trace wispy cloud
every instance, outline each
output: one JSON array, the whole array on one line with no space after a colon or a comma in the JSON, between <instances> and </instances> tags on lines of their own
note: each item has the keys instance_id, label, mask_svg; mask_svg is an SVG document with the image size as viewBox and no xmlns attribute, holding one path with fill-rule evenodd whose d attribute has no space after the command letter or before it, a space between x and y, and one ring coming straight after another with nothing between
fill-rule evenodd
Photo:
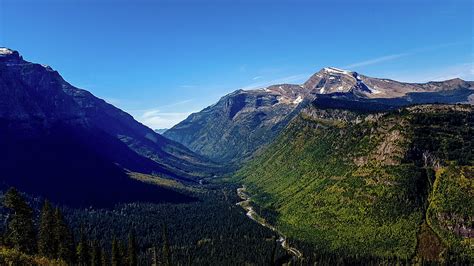
<instances>
[{"instance_id":1,"label":"wispy cloud","mask_svg":"<svg viewBox=\"0 0 474 266\"><path fill-rule=\"evenodd\" d=\"M470 63L464 63L452 65L437 69L430 69L421 71L409 72L410 73L396 75L390 78L397 80L408 82L418 82L439 81L451 79L456 78L460 78L464 80L474 80L474 63L468 62Z\"/></svg>"},{"instance_id":2,"label":"wispy cloud","mask_svg":"<svg viewBox=\"0 0 474 266\"><path fill-rule=\"evenodd\" d=\"M192 100L194 99L188 99L184 100L173 103L161 106L159 108L163 109L165 108L174 107L186 104L194 101Z\"/></svg>"},{"instance_id":3,"label":"wispy cloud","mask_svg":"<svg viewBox=\"0 0 474 266\"><path fill-rule=\"evenodd\" d=\"M195 111L183 112L163 112L158 109L151 109L146 111L138 117L136 119L142 123L153 129L170 128L183 120Z\"/></svg>"},{"instance_id":4,"label":"wispy cloud","mask_svg":"<svg viewBox=\"0 0 474 266\"><path fill-rule=\"evenodd\" d=\"M407 52L408 53L403 53L388 55L375 58L366 60L364 61L354 63L343 67L344 68L352 69L352 68L364 66L372 65L380 63L394 60L412 54Z\"/></svg>"},{"instance_id":5,"label":"wispy cloud","mask_svg":"<svg viewBox=\"0 0 474 266\"><path fill-rule=\"evenodd\" d=\"M193 88L198 87L196 85L184 84L185 85L181 85L178 87L183 88Z\"/></svg>"},{"instance_id":6,"label":"wispy cloud","mask_svg":"<svg viewBox=\"0 0 474 266\"><path fill-rule=\"evenodd\" d=\"M262 76L256 76L251 79L253 80L257 80L262 78Z\"/></svg>"},{"instance_id":7,"label":"wispy cloud","mask_svg":"<svg viewBox=\"0 0 474 266\"><path fill-rule=\"evenodd\" d=\"M157 107L144 109L136 109L130 110L131 112L136 113L143 113L155 110L165 110L170 108L171 107L175 107L187 104L194 101L194 99L185 99L187 100L183 100L175 102L169 104L163 105Z\"/></svg>"},{"instance_id":8,"label":"wispy cloud","mask_svg":"<svg viewBox=\"0 0 474 266\"><path fill-rule=\"evenodd\" d=\"M467 44L464 42L451 42L449 43L444 43L413 49L408 51L394 54L385 55L378 57L361 61L344 66L343 68L351 69L353 68L367 66L395 60L404 57L426 52L437 50L444 48L460 45Z\"/></svg>"}]
</instances>

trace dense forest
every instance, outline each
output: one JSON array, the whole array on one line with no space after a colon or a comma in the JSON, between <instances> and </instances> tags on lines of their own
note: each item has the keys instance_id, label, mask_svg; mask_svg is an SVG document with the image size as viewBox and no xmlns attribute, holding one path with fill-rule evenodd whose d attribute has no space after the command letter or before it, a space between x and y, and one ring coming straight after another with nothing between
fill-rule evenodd
<instances>
[{"instance_id":1,"label":"dense forest","mask_svg":"<svg viewBox=\"0 0 474 266\"><path fill-rule=\"evenodd\" d=\"M74 209L61 206L55 206L47 201L22 194L13 189L8 190L3 197L2 217L4 226L2 236L1 263L40 264L47 265L53 263L61 264L92 265L207 265L218 263L224 265L240 265L244 264L267 265L288 259L286 252L277 244L275 233L247 218L240 206L234 205L239 200L235 193L235 188L215 185L210 185L205 189L198 189L191 192L201 200L192 203L176 204L156 204L144 203L122 204L110 209Z\"/></svg>"}]
</instances>

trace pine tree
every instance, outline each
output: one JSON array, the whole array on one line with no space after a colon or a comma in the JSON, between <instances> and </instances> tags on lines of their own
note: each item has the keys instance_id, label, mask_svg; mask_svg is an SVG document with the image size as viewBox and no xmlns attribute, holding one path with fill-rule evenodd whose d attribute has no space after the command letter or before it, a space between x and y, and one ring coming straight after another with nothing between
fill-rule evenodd
<instances>
[{"instance_id":1,"label":"pine tree","mask_svg":"<svg viewBox=\"0 0 474 266\"><path fill-rule=\"evenodd\" d=\"M273 244L272 253L271 253L269 265L274 265L276 257L277 242L275 236L273 236L272 239Z\"/></svg>"},{"instance_id":2,"label":"pine tree","mask_svg":"<svg viewBox=\"0 0 474 266\"><path fill-rule=\"evenodd\" d=\"M108 264L108 260L106 251L103 249L101 249L101 265L103 266L107 266Z\"/></svg>"},{"instance_id":3,"label":"pine tree","mask_svg":"<svg viewBox=\"0 0 474 266\"><path fill-rule=\"evenodd\" d=\"M57 244L57 258L61 259L68 263L72 263L74 260L74 240L70 229L65 222L63 217L59 208L56 208L54 213L55 223L54 234L55 240Z\"/></svg>"},{"instance_id":4,"label":"pine tree","mask_svg":"<svg viewBox=\"0 0 474 266\"><path fill-rule=\"evenodd\" d=\"M163 261L164 265L169 266L171 265L170 249L169 245L167 231L167 227L165 223L163 226L163 236L162 234L163 240Z\"/></svg>"},{"instance_id":5,"label":"pine tree","mask_svg":"<svg viewBox=\"0 0 474 266\"><path fill-rule=\"evenodd\" d=\"M137 247L135 235L133 230L131 230L129 234L128 241L128 250L127 255L128 263L130 266L134 266L137 265Z\"/></svg>"},{"instance_id":6,"label":"pine tree","mask_svg":"<svg viewBox=\"0 0 474 266\"><path fill-rule=\"evenodd\" d=\"M76 249L77 263L82 266L84 265L88 265L90 262L90 253L88 244L84 235L83 228L81 228L80 237L80 239Z\"/></svg>"},{"instance_id":7,"label":"pine tree","mask_svg":"<svg viewBox=\"0 0 474 266\"><path fill-rule=\"evenodd\" d=\"M111 265L113 266L117 266L121 265L121 261L120 250L119 244L117 240L114 235L112 240L111 257Z\"/></svg>"},{"instance_id":8,"label":"pine tree","mask_svg":"<svg viewBox=\"0 0 474 266\"><path fill-rule=\"evenodd\" d=\"M127 247L125 245L122 241L118 241L119 259L119 265L128 265L127 251Z\"/></svg>"},{"instance_id":9,"label":"pine tree","mask_svg":"<svg viewBox=\"0 0 474 266\"><path fill-rule=\"evenodd\" d=\"M94 266L100 266L102 262L101 260L102 260L101 250L97 241L94 241L92 245L91 261L91 265Z\"/></svg>"},{"instance_id":10,"label":"pine tree","mask_svg":"<svg viewBox=\"0 0 474 266\"><path fill-rule=\"evenodd\" d=\"M50 203L46 200L42 208L39 228L38 239L38 250L39 254L45 257L52 258L56 258L57 248L57 244L54 233L55 233L55 219L52 207Z\"/></svg>"},{"instance_id":11,"label":"pine tree","mask_svg":"<svg viewBox=\"0 0 474 266\"><path fill-rule=\"evenodd\" d=\"M4 197L3 203L6 208L10 210L10 215L7 226L6 235L6 242L10 244L14 248L22 252L29 254L34 254L36 241L33 219L33 211L16 189L10 188L7 192Z\"/></svg>"}]
</instances>

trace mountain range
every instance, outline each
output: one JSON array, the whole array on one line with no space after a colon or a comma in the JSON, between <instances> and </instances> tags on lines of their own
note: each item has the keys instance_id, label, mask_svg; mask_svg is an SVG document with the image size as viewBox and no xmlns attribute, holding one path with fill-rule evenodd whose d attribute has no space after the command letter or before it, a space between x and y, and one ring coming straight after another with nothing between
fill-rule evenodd
<instances>
[{"instance_id":1,"label":"mountain range","mask_svg":"<svg viewBox=\"0 0 474 266\"><path fill-rule=\"evenodd\" d=\"M317 263L322 256L352 258L412 259L445 262L452 256L463 261L474 261L472 250L474 212L474 147L472 142L474 133L474 82L459 79L422 83L409 83L370 77L354 72L331 67L321 69L302 84L278 84L259 89L238 90L224 96L216 103L190 116L170 129L163 131L153 130L138 122L130 115L88 92L68 83L51 67L26 61L18 52L7 48L0 49L0 190L13 186L30 195L45 197L56 203L71 207L90 207L91 212L104 207L109 208L121 203L174 203L162 205L128 205L139 221L122 214L122 210L102 213L105 220L96 221L104 232L109 232L116 219L126 223L147 224L140 237L153 242L159 232L153 231L153 240L148 239L147 228L156 226L156 218L167 212L175 221L181 219L194 229L196 247L188 241L189 228L171 227L179 234L184 254L197 247L212 255L221 244L223 234L246 249L249 241L265 250L271 246L275 254L273 234L279 234L283 249L288 250L288 242L300 250L305 264ZM258 224L246 223L234 192L238 183L250 195L243 204L252 211L261 215ZM72 217L97 217L95 213L78 211ZM235 236L232 225L245 232ZM272 225L272 230L261 228L261 224ZM209 224L203 231L196 223ZM252 239L249 228L260 236ZM220 233L208 238L208 231Z\"/></svg>"},{"instance_id":2,"label":"mountain range","mask_svg":"<svg viewBox=\"0 0 474 266\"><path fill-rule=\"evenodd\" d=\"M300 85L287 84L275 85L260 89L250 90L238 90L221 98L217 103L197 113L192 114L186 119L165 132L163 136L181 143L193 151L220 162L238 164L250 158L258 149L271 142L306 105L315 100L329 107L341 107L350 105L359 109L364 108L384 110L397 108L401 106L426 103L455 103L468 102L473 103L474 83L457 79L438 82L419 83L405 83L387 79L372 78L350 71L329 67L321 70L310 77L307 81Z\"/></svg>"}]
</instances>

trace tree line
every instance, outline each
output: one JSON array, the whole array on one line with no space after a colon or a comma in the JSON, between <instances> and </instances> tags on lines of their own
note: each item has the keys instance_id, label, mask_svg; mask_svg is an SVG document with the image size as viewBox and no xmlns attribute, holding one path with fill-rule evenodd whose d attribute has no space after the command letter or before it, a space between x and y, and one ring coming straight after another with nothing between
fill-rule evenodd
<instances>
[{"instance_id":1,"label":"tree line","mask_svg":"<svg viewBox=\"0 0 474 266\"><path fill-rule=\"evenodd\" d=\"M14 188L10 188L3 197L3 206L8 210L7 223L1 239L1 245L15 250L28 255L35 255L54 260L57 260L69 265L78 265L82 266L91 265L97 266L108 265L116 266L121 265L138 265L138 247L135 233L132 229L129 233L127 243L120 241L114 236L110 244L110 252L100 245L98 241L94 240L88 239L82 227L77 242L75 240L73 232L65 220L59 208L53 206L46 199L41 209L39 220L36 226L35 222L34 211L28 204L23 196ZM171 265L171 258L166 226L163 226L163 236L164 242L161 256L162 260L162 265ZM154 259L154 264L159 264L156 253Z\"/></svg>"}]
</instances>

